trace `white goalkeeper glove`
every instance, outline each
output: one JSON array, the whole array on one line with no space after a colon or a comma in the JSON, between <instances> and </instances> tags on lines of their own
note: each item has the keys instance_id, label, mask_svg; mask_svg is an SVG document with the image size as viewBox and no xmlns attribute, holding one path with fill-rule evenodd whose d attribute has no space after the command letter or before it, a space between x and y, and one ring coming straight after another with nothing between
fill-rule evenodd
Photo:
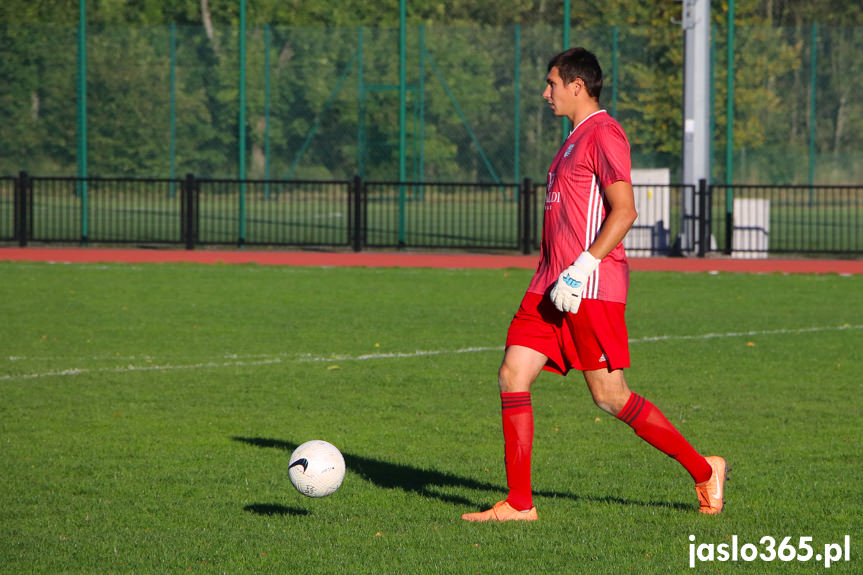
<instances>
[{"instance_id":1,"label":"white goalkeeper glove","mask_svg":"<svg viewBox=\"0 0 863 575\"><path fill-rule=\"evenodd\" d=\"M585 284L600 262L588 251L584 251L575 262L561 273L550 293L550 298L557 309L563 312L576 313L580 305Z\"/></svg>"}]
</instances>

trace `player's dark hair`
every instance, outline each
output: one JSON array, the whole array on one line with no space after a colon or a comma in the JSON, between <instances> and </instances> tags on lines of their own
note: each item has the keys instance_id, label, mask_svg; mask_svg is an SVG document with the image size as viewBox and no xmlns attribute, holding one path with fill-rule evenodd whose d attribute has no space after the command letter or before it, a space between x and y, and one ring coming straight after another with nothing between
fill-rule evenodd
<instances>
[{"instance_id":1,"label":"player's dark hair","mask_svg":"<svg viewBox=\"0 0 863 575\"><path fill-rule=\"evenodd\" d=\"M603 81L602 71L597 58L593 53L582 47L576 47L567 50L553 57L548 64L549 73L554 67L558 67L558 73L565 84L569 84L577 78L581 78L590 96L598 100L602 89Z\"/></svg>"}]
</instances>

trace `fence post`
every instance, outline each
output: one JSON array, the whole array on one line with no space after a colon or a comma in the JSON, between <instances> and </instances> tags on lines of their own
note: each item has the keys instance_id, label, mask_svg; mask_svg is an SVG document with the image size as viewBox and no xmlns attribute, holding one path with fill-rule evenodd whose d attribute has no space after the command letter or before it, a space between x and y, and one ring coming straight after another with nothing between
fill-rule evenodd
<instances>
[{"instance_id":1,"label":"fence post","mask_svg":"<svg viewBox=\"0 0 863 575\"><path fill-rule=\"evenodd\" d=\"M707 200L708 190L706 179L701 178L698 182L698 239L697 257L705 257L707 249L706 246L709 241L709 221L708 207L709 203Z\"/></svg>"},{"instance_id":2,"label":"fence post","mask_svg":"<svg viewBox=\"0 0 863 575\"><path fill-rule=\"evenodd\" d=\"M27 202L28 198L29 178L26 171L21 171L15 185L14 210L14 235L20 247L24 247L27 245L28 227L28 211Z\"/></svg>"},{"instance_id":3,"label":"fence post","mask_svg":"<svg viewBox=\"0 0 863 575\"><path fill-rule=\"evenodd\" d=\"M532 244L532 217L530 208L533 201L533 188L531 178L525 178L523 181L523 188L520 197L520 210L522 217L520 223L520 242L522 245L522 253L528 256L531 252Z\"/></svg>"},{"instance_id":4,"label":"fence post","mask_svg":"<svg viewBox=\"0 0 863 575\"><path fill-rule=\"evenodd\" d=\"M362 224L363 220L362 215L362 211L364 206L363 197L363 181L359 175L355 175L352 182L350 192L352 196L353 206L353 218L352 231L353 249L356 253L362 250L363 238L364 232Z\"/></svg>"},{"instance_id":5,"label":"fence post","mask_svg":"<svg viewBox=\"0 0 863 575\"><path fill-rule=\"evenodd\" d=\"M726 199L725 222L725 248L724 252L727 256L732 254L733 244L734 217L733 210L733 187L729 184L726 188Z\"/></svg>"},{"instance_id":6,"label":"fence post","mask_svg":"<svg viewBox=\"0 0 863 575\"><path fill-rule=\"evenodd\" d=\"M188 173L182 185L181 190L182 195L181 226L183 239L187 250L194 250L197 242L197 183L193 174Z\"/></svg>"}]
</instances>

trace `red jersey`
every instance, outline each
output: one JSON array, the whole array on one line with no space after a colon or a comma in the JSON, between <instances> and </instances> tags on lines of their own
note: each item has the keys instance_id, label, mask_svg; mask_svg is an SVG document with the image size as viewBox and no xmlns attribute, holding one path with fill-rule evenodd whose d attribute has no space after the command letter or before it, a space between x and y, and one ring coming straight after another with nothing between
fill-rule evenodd
<instances>
[{"instance_id":1,"label":"red jersey","mask_svg":"<svg viewBox=\"0 0 863 575\"><path fill-rule=\"evenodd\" d=\"M608 206L603 189L619 180L631 183L631 160L628 139L619 123L602 110L590 115L574 128L554 158L547 175L547 188L540 260L527 292L545 294L565 268L569 267L595 240L606 217ZM629 268L622 242L602 260L588 280L582 298L626 303L629 279Z\"/></svg>"}]
</instances>

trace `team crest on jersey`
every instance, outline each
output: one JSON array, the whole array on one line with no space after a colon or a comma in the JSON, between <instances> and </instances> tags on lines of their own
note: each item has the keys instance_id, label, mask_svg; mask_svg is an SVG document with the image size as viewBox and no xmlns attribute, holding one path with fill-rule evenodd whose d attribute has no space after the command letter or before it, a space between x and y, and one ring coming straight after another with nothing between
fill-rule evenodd
<instances>
[{"instance_id":1,"label":"team crest on jersey","mask_svg":"<svg viewBox=\"0 0 863 575\"><path fill-rule=\"evenodd\" d=\"M568 158L570 156L575 145L574 143L572 144L570 144L564 154L564 158Z\"/></svg>"}]
</instances>

